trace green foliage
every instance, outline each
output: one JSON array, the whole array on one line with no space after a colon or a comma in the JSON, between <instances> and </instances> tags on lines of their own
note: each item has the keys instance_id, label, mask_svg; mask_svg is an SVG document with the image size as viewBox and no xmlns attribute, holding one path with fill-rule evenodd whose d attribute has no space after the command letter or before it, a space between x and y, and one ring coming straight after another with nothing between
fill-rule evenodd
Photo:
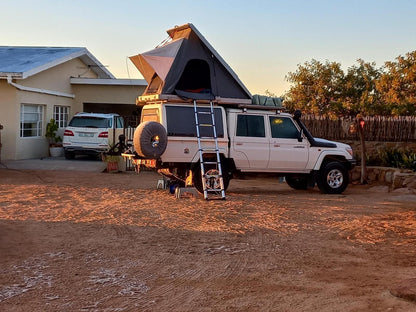
<instances>
[{"instance_id":1,"label":"green foliage","mask_svg":"<svg viewBox=\"0 0 416 312\"><path fill-rule=\"evenodd\" d=\"M341 68L341 64L334 62L330 62L322 63L314 59L310 62L305 62L304 65L299 65L297 71L288 74L286 79L293 84L285 97L285 106L292 111L299 109L305 112L320 115L330 115L334 113L338 113L339 108L342 104L340 95L341 95L344 73Z\"/></svg>"},{"instance_id":2,"label":"green foliage","mask_svg":"<svg viewBox=\"0 0 416 312\"><path fill-rule=\"evenodd\" d=\"M393 148L387 148L378 152L379 161L382 166L392 167L412 170L416 172L416 153L412 151L407 149Z\"/></svg>"},{"instance_id":3,"label":"green foliage","mask_svg":"<svg viewBox=\"0 0 416 312\"><path fill-rule=\"evenodd\" d=\"M404 154L403 157L402 168L409 169L415 172L416 172L416 153L412 153L408 154Z\"/></svg>"},{"instance_id":4,"label":"green foliage","mask_svg":"<svg viewBox=\"0 0 416 312\"><path fill-rule=\"evenodd\" d=\"M323 63L314 59L299 65L295 72L289 72L285 78L291 83L289 91L285 95L285 105L290 112L299 109L306 113L331 117L338 116L354 116L358 114L369 115L416 115L416 51L397 57L393 62L386 62L382 68L376 68L375 63L369 63L359 59L356 64L348 68L346 74L341 68L341 64L327 61Z\"/></svg>"},{"instance_id":5,"label":"green foliage","mask_svg":"<svg viewBox=\"0 0 416 312\"><path fill-rule=\"evenodd\" d=\"M48 123L46 127L46 131L45 135L50 145L55 145L61 142L62 142L62 138L60 136L56 135L56 131L57 131L59 127L57 123L56 123L54 119L51 119L49 123Z\"/></svg>"}]
</instances>

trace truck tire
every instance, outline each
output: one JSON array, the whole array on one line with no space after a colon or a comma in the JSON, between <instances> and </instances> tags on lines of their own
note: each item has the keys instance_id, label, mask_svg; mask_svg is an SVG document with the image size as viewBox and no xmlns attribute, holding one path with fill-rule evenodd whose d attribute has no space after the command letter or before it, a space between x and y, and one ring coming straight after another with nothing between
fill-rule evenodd
<instances>
[{"instance_id":1,"label":"truck tire","mask_svg":"<svg viewBox=\"0 0 416 312\"><path fill-rule=\"evenodd\" d=\"M201 169L200 165L196 165L192 171L193 179L193 184L195 188L199 193L203 194L204 190L203 189L203 184L201 174ZM226 170L223 165L222 172L223 170L223 177L224 191L226 191L229 185L230 180L230 176L227 174L225 174ZM209 166L205 166L205 170L206 174L210 172L210 171L215 173L215 171L218 173L217 169L213 168L209 168Z\"/></svg>"},{"instance_id":2,"label":"truck tire","mask_svg":"<svg viewBox=\"0 0 416 312\"><path fill-rule=\"evenodd\" d=\"M346 168L341 162L333 161L323 165L318 174L316 181L319 189L321 193L328 194L341 194L346 188L348 186L349 180L348 170Z\"/></svg>"},{"instance_id":3,"label":"truck tire","mask_svg":"<svg viewBox=\"0 0 416 312\"><path fill-rule=\"evenodd\" d=\"M305 176L296 175L298 176L293 176L287 175L289 176L285 176L285 180L288 185L292 188L298 190L306 190L308 187L308 178L309 177Z\"/></svg>"},{"instance_id":4,"label":"truck tire","mask_svg":"<svg viewBox=\"0 0 416 312\"><path fill-rule=\"evenodd\" d=\"M153 121L146 121L138 126L135 131L133 141L135 150L141 157L154 159L158 158L163 154L166 149L167 145L167 135L166 130L163 125L157 122Z\"/></svg>"}]
</instances>

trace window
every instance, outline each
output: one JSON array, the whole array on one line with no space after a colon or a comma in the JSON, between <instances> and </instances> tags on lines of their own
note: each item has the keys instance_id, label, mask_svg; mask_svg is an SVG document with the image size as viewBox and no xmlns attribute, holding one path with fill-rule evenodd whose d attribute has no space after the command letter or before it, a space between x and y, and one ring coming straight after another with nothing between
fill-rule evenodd
<instances>
[{"instance_id":1,"label":"window","mask_svg":"<svg viewBox=\"0 0 416 312\"><path fill-rule=\"evenodd\" d=\"M168 136L173 136L196 137L196 128L194 107L166 106L167 128ZM201 137L213 137L213 128L209 126L202 126L202 124L212 125L212 119L211 114L199 114L200 134ZM224 137L223 121L222 116L222 112L220 108L214 108L214 118L215 120L217 137ZM208 108L198 108L198 112L209 112L211 108L207 107Z\"/></svg>"},{"instance_id":2,"label":"window","mask_svg":"<svg viewBox=\"0 0 416 312\"><path fill-rule=\"evenodd\" d=\"M115 119L116 128L124 128L124 121L122 117L120 116L116 116L114 117Z\"/></svg>"},{"instance_id":3,"label":"window","mask_svg":"<svg viewBox=\"0 0 416 312\"><path fill-rule=\"evenodd\" d=\"M288 118L278 117L274 117L270 116L270 122L272 138L281 138L294 139L298 138L299 134L298 130L292 121Z\"/></svg>"},{"instance_id":4,"label":"window","mask_svg":"<svg viewBox=\"0 0 416 312\"><path fill-rule=\"evenodd\" d=\"M69 107L67 106L54 106L54 119L55 121L58 125L58 127L63 128L67 126L68 125L69 115Z\"/></svg>"},{"instance_id":5,"label":"window","mask_svg":"<svg viewBox=\"0 0 416 312\"><path fill-rule=\"evenodd\" d=\"M236 135L238 136L255 137L265 137L264 117L263 116L255 115L238 115L237 120L237 131Z\"/></svg>"},{"instance_id":6,"label":"window","mask_svg":"<svg viewBox=\"0 0 416 312\"><path fill-rule=\"evenodd\" d=\"M20 137L37 137L42 136L43 120L43 105L39 105L21 104L20 125Z\"/></svg>"},{"instance_id":7,"label":"window","mask_svg":"<svg viewBox=\"0 0 416 312\"><path fill-rule=\"evenodd\" d=\"M74 116L68 126L75 127L96 128L112 128L112 118L97 117L89 116Z\"/></svg>"}]
</instances>

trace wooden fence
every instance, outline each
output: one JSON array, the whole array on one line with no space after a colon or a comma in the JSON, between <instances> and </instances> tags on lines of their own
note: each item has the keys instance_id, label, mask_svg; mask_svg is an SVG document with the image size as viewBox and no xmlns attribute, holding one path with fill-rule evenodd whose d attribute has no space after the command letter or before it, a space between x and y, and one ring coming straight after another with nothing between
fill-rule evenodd
<instances>
[{"instance_id":1,"label":"wooden fence","mask_svg":"<svg viewBox=\"0 0 416 312\"><path fill-rule=\"evenodd\" d=\"M365 124L364 128L366 141L405 142L416 142L416 117L412 116L389 117L379 116L364 117ZM325 117L310 115L303 115L302 120L313 136L333 140L345 141L352 140L359 140L356 118L348 117L344 117L333 120L329 118ZM124 116L126 127L126 138L132 143L134 131L140 120L138 116Z\"/></svg>"},{"instance_id":2,"label":"wooden fence","mask_svg":"<svg viewBox=\"0 0 416 312\"><path fill-rule=\"evenodd\" d=\"M373 117L364 117L365 124L364 126L365 140L368 141L405 142L416 142L416 117L412 116L391 117L375 116ZM358 126L356 118L339 118L335 120L332 120L328 118L310 115L306 115L302 117L302 121L312 134L314 136L334 140L344 141L349 140L359 140L359 135L357 129Z\"/></svg>"}]
</instances>

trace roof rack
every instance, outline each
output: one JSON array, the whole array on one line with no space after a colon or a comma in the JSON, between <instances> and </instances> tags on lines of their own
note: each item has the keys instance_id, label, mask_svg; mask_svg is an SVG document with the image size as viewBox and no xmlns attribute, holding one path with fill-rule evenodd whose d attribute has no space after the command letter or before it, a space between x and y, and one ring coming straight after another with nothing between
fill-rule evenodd
<instances>
[{"instance_id":1,"label":"roof rack","mask_svg":"<svg viewBox=\"0 0 416 312\"><path fill-rule=\"evenodd\" d=\"M268 98L268 100L263 102L265 104L260 104L259 101L254 101L251 99L245 99L227 98L216 96L212 102L217 105L230 107L241 108L253 109L266 110L284 110L285 108L282 104L280 99L274 102ZM185 99L176 95L170 94L149 94L140 96L136 100L136 105L141 106L148 104L173 103L186 103L193 104L193 99ZM203 104L210 104L210 100L200 99L202 100L197 100L198 103Z\"/></svg>"}]
</instances>

